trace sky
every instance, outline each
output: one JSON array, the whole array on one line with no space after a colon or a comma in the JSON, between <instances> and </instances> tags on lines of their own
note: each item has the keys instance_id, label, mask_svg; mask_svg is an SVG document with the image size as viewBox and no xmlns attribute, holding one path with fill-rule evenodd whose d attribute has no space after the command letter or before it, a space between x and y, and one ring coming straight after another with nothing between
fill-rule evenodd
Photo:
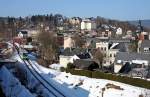
<instances>
[{"instance_id":1,"label":"sky","mask_svg":"<svg viewBox=\"0 0 150 97\"><path fill-rule=\"evenodd\" d=\"M50 13L54 14L59 13L65 16L70 17L77 16L85 18L86 17L94 17L99 16L112 19L125 20L127 20L150 19L150 0L0 0L0 16L13 16L17 17L22 16L29 16L39 14L50 14Z\"/></svg>"}]
</instances>

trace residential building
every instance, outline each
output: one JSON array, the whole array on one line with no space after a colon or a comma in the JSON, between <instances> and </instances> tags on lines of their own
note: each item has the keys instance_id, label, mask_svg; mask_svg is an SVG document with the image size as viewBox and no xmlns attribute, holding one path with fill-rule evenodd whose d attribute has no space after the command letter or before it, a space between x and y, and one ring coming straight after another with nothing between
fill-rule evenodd
<instances>
[{"instance_id":1,"label":"residential building","mask_svg":"<svg viewBox=\"0 0 150 97\"><path fill-rule=\"evenodd\" d=\"M21 38L27 38L28 36L28 32L26 31L19 31L18 33L18 37Z\"/></svg>"},{"instance_id":2,"label":"residential building","mask_svg":"<svg viewBox=\"0 0 150 97\"><path fill-rule=\"evenodd\" d=\"M115 73L119 73L119 72L124 65L125 67L126 62L127 63L131 64L132 68L135 67L137 67L137 65L140 65L140 68L148 67L150 64L150 54L140 53L136 53L122 52L118 52L116 56L116 59L114 65L114 71ZM135 66L133 66L134 63Z\"/></svg>"},{"instance_id":3,"label":"residential building","mask_svg":"<svg viewBox=\"0 0 150 97\"><path fill-rule=\"evenodd\" d=\"M37 37L40 32L37 30L27 30L28 34L28 37L32 37L32 40L35 41L36 41Z\"/></svg>"},{"instance_id":4,"label":"residential building","mask_svg":"<svg viewBox=\"0 0 150 97\"><path fill-rule=\"evenodd\" d=\"M64 35L64 50L66 48L70 48L74 47L75 44L73 39L73 35L72 35L66 34L68 35Z\"/></svg>"},{"instance_id":5,"label":"residential building","mask_svg":"<svg viewBox=\"0 0 150 97\"><path fill-rule=\"evenodd\" d=\"M81 21L82 20L78 17L74 17L69 19L69 23L73 25L80 25Z\"/></svg>"},{"instance_id":6,"label":"residential building","mask_svg":"<svg viewBox=\"0 0 150 97\"><path fill-rule=\"evenodd\" d=\"M99 67L99 65L97 63L90 59L79 59L75 60L73 64L76 66L74 67L78 69L91 70L98 69Z\"/></svg>"},{"instance_id":7,"label":"residential building","mask_svg":"<svg viewBox=\"0 0 150 97\"><path fill-rule=\"evenodd\" d=\"M96 29L96 25L95 21L93 21L89 19L84 19L83 21L82 19L81 26L81 30L89 31L94 30Z\"/></svg>"},{"instance_id":8,"label":"residential building","mask_svg":"<svg viewBox=\"0 0 150 97\"><path fill-rule=\"evenodd\" d=\"M116 56L117 53L120 52L124 52L128 51L128 46L130 42L130 41L125 40L121 39L104 39L106 40L97 41L96 44L96 48L99 48L104 55L104 60L103 65L105 66L109 66L113 64L115 60Z\"/></svg>"},{"instance_id":9,"label":"residential building","mask_svg":"<svg viewBox=\"0 0 150 97\"><path fill-rule=\"evenodd\" d=\"M123 31L122 33L122 28L118 27L120 28L117 28L116 33L116 35L122 35Z\"/></svg>"},{"instance_id":10,"label":"residential building","mask_svg":"<svg viewBox=\"0 0 150 97\"><path fill-rule=\"evenodd\" d=\"M87 49L75 48L66 48L63 53L59 56L59 65L60 63L63 67L67 67L67 64L70 63L74 63L75 60L80 59L90 59L91 57L89 53L88 51L87 53Z\"/></svg>"}]
</instances>

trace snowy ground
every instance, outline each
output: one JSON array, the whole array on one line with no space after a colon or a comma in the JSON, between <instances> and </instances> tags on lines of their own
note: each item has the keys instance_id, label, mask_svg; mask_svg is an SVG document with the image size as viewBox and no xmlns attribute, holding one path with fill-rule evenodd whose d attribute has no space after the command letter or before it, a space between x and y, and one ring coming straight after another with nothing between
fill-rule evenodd
<instances>
[{"instance_id":1,"label":"snowy ground","mask_svg":"<svg viewBox=\"0 0 150 97\"><path fill-rule=\"evenodd\" d=\"M3 92L5 93L6 97L36 97L32 95L28 90L29 89L27 89L22 85L21 84L18 79L17 79L10 73L8 69L7 70L5 66L4 66L0 68L0 72L1 76L0 77L0 84L2 87Z\"/></svg>"},{"instance_id":2,"label":"snowy ground","mask_svg":"<svg viewBox=\"0 0 150 97\"><path fill-rule=\"evenodd\" d=\"M139 97L139 95L143 95L143 97L150 97L150 90L137 87L121 83L113 81L101 79L97 79L89 78L82 76L71 75L70 73L61 72L46 68L41 66L36 63L36 61L32 61L33 64L37 66L36 67L39 73L44 74L50 77L54 80L70 89L76 96L77 97L102 97L102 93L103 95L103 97ZM116 89L112 87L108 88L107 89L107 85L113 85L115 87L120 87L120 89ZM70 93L69 91L68 93ZM105 91L102 91L103 90Z\"/></svg>"}]
</instances>

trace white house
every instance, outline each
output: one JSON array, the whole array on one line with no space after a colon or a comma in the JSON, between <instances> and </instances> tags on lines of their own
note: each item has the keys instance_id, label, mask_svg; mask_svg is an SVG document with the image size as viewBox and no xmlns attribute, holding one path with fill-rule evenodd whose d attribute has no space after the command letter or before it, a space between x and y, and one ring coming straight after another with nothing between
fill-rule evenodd
<instances>
[{"instance_id":1,"label":"white house","mask_svg":"<svg viewBox=\"0 0 150 97\"><path fill-rule=\"evenodd\" d=\"M26 30L28 31L28 35L30 38L31 36L33 40L35 40L37 36L40 32L37 30Z\"/></svg>"},{"instance_id":2,"label":"white house","mask_svg":"<svg viewBox=\"0 0 150 97\"><path fill-rule=\"evenodd\" d=\"M59 57L59 64L63 66L63 67L67 67L67 64L70 63L74 63L75 60L80 59L87 59L91 58L91 56L87 50L88 49L78 48L66 48Z\"/></svg>"},{"instance_id":3,"label":"white house","mask_svg":"<svg viewBox=\"0 0 150 97\"><path fill-rule=\"evenodd\" d=\"M120 49L115 49L113 48L119 44L120 43L113 43L110 48L109 45L110 45L109 42L103 41L105 42L100 42L96 43L96 48L98 48L102 51L104 55L104 59L103 64L105 66L109 66L114 63L116 55L119 50Z\"/></svg>"},{"instance_id":4,"label":"white house","mask_svg":"<svg viewBox=\"0 0 150 97\"><path fill-rule=\"evenodd\" d=\"M117 35L122 35L122 28L119 27L116 32Z\"/></svg>"},{"instance_id":5,"label":"white house","mask_svg":"<svg viewBox=\"0 0 150 97\"><path fill-rule=\"evenodd\" d=\"M21 38L27 38L28 36L28 32L26 31L19 31L18 33L18 37Z\"/></svg>"},{"instance_id":6,"label":"white house","mask_svg":"<svg viewBox=\"0 0 150 97\"><path fill-rule=\"evenodd\" d=\"M73 63L74 60L81 59L77 56L75 55L71 56L67 56L61 55L59 56L60 60L59 58L59 64L61 64L61 66L66 68L68 63Z\"/></svg>"},{"instance_id":7,"label":"white house","mask_svg":"<svg viewBox=\"0 0 150 97\"><path fill-rule=\"evenodd\" d=\"M83 21L82 19L81 26L81 30L85 30L89 31L97 29L96 28L96 23L95 22L88 19L84 19Z\"/></svg>"}]
</instances>

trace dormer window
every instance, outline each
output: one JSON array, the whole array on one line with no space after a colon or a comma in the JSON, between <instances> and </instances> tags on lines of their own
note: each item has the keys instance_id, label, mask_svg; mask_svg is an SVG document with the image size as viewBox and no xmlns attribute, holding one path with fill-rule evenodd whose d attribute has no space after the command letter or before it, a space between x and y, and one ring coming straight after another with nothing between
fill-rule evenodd
<instances>
[{"instance_id":1,"label":"dormer window","mask_svg":"<svg viewBox=\"0 0 150 97\"><path fill-rule=\"evenodd\" d=\"M144 48L144 52L149 52L150 50L150 48L146 47Z\"/></svg>"}]
</instances>

